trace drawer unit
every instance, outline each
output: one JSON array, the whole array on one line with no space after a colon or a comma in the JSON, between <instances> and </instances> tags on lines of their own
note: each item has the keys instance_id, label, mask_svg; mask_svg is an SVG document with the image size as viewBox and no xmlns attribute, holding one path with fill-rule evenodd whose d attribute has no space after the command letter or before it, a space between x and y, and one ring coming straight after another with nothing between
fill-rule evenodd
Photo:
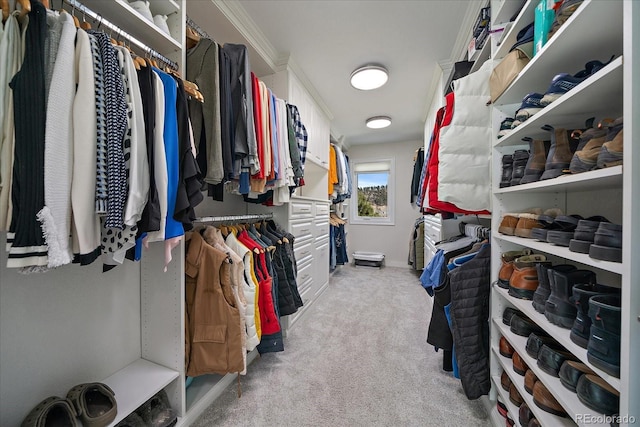
<instances>
[{"instance_id":1,"label":"drawer unit","mask_svg":"<svg viewBox=\"0 0 640 427\"><path fill-rule=\"evenodd\" d=\"M316 217L325 218L329 216L330 208L329 209L329 204L320 202L316 202L315 207L315 213Z\"/></svg>"},{"instance_id":2,"label":"drawer unit","mask_svg":"<svg viewBox=\"0 0 640 427\"><path fill-rule=\"evenodd\" d=\"M290 218L292 219L310 217L314 215L313 205L313 201L296 200L292 200L289 204L290 214Z\"/></svg>"},{"instance_id":3,"label":"drawer unit","mask_svg":"<svg viewBox=\"0 0 640 427\"><path fill-rule=\"evenodd\" d=\"M314 228L314 236L316 241L323 239L327 239L329 235L329 223L327 220L320 222L316 220Z\"/></svg>"},{"instance_id":4,"label":"drawer unit","mask_svg":"<svg viewBox=\"0 0 640 427\"><path fill-rule=\"evenodd\" d=\"M315 268L314 280L313 287L317 296L319 294L324 290L324 285L329 281L329 243L328 239L325 239L316 244L314 260Z\"/></svg>"},{"instance_id":5,"label":"drawer unit","mask_svg":"<svg viewBox=\"0 0 640 427\"><path fill-rule=\"evenodd\" d=\"M310 262L306 262L301 265L299 263L298 267L297 282L299 292L302 292L306 287L311 286L313 279L313 263L309 261Z\"/></svg>"},{"instance_id":6,"label":"drawer unit","mask_svg":"<svg viewBox=\"0 0 640 427\"><path fill-rule=\"evenodd\" d=\"M311 261L313 257L313 245L310 241L302 244L294 243L294 253L297 265L299 266L306 263Z\"/></svg>"},{"instance_id":7,"label":"drawer unit","mask_svg":"<svg viewBox=\"0 0 640 427\"><path fill-rule=\"evenodd\" d=\"M300 221L292 222L290 227L290 231L295 237L295 244L302 243L306 240L312 239L315 233L313 221L308 219Z\"/></svg>"},{"instance_id":8,"label":"drawer unit","mask_svg":"<svg viewBox=\"0 0 640 427\"><path fill-rule=\"evenodd\" d=\"M313 290L311 286L305 286L304 290L300 290L300 295L303 302L303 306L299 308L296 312L288 316L286 316L287 324L286 328L289 329L297 320L301 318L304 313L313 302L314 295Z\"/></svg>"}]
</instances>

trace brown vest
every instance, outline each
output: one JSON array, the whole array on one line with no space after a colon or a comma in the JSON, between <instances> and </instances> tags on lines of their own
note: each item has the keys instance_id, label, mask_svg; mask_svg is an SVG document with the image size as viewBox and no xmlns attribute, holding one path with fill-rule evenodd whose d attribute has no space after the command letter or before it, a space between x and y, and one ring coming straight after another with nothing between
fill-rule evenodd
<instances>
[{"instance_id":1,"label":"brown vest","mask_svg":"<svg viewBox=\"0 0 640 427\"><path fill-rule=\"evenodd\" d=\"M188 363L186 370L188 376L197 376L205 374L223 374L242 371L244 367L242 345L242 333L240 326L240 316L232 290L229 259L225 253L207 244L198 232L192 233L187 251L185 263L186 309L188 346L187 344Z\"/></svg>"}]
</instances>

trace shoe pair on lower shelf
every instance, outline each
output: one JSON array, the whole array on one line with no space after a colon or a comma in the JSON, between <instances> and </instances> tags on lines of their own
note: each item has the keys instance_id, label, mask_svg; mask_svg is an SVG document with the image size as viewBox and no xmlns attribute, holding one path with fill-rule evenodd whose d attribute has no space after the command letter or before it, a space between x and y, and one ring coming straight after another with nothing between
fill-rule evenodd
<instances>
[{"instance_id":1,"label":"shoe pair on lower shelf","mask_svg":"<svg viewBox=\"0 0 640 427\"><path fill-rule=\"evenodd\" d=\"M167 395L164 388L116 425L116 427L167 427L174 426L177 422L177 413L172 409Z\"/></svg>"},{"instance_id":2,"label":"shoe pair on lower shelf","mask_svg":"<svg viewBox=\"0 0 640 427\"><path fill-rule=\"evenodd\" d=\"M101 427L109 425L115 418L117 414L117 405L114 393L110 387L102 383L85 383L73 387L67 394L66 399L55 396L49 397L40 402L27 416L22 422L21 427L75 426L79 425L79 419L82 426Z\"/></svg>"}]
</instances>

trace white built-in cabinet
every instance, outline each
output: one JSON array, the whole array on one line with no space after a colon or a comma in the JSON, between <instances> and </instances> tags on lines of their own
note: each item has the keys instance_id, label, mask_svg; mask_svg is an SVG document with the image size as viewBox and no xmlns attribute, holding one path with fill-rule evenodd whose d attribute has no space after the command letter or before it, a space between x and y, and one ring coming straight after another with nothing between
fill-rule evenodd
<instances>
[{"instance_id":1,"label":"white built-in cabinet","mask_svg":"<svg viewBox=\"0 0 640 427\"><path fill-rule=\"evenodd\" d=\"M621 377L616 378L589 364L586 350L573 343L569 337L569 330L554 326L532 308L531 301L513 298L503 289L493 285L491 295L491 374L493 382L492 401L499 395L508 408L512 418L518 426L518 411L500 385L500 374L505 370L542 426L582 425L587 415L600 416L580 402L576 395L561 385L560 380L543 372L525 350L526 338L515 335L502 322L502 312L507 307L514 307L523 312L620 393L620 414L632 416L640 420L640 377L636 374L640 355L640 270L636 261L640 231L638 216L640 188L639 150L634 130L639 114L638 33L640 29L640 3L633 1L605 1L585 0L555 35L529 63L495 103L493 112L494 138L493 142L492 281L497 280L501 252L526 248L545 254L554 264L567 263L595 271L599 283L622 287ZM588 117L618 117L624 115L624 165L506 188L499 188L502 156L523 148L528 149L522 138L549 139L548 133L540 129L545 124L568 129L581 128ZM611 221L623 225L623 263L616 263L596 260L565 248L518 237L497 233L502 214L510 212L519 212L534 207L546 208L559 207L567 214L579 214L583 216L602 215ZM513 116L523 97L530 92L545 93L553 76L561 72L576 73L590 60L607 61L612 55L616 57L609 65L499 140L495 137L501 120ZM560 418L540 409L525 390L523 377L513 372L511 360L499 355L498 344L501 336L505 337L568 413L570 418ZM534 20L534 10L539 1L529 0L525 4L503 42L493 53L495 60L503 57L512 45L519 30ZM492 1L492 21L505 22L521 6L521 1ZM504 423L504 418L497 416L494 402L491 415L496 425Z\"/></svg>"},{"instance_id":2,"label":"white built-in cabinet","mask_svg":"<svg viewBox=\"0 0 640 427\"><path fill-rule=\"evenodd\" d=\"M189 388L185 388L185 347L184 242L174 250L172 262L164 272L164 243L152 243L140 263L125 262L123 266L103 274L100 261L85 267L70 265L42 274L23 275L6 267L6 252L0 249L0 426L17 427L29 411L48 395L65 396L68 390L79 383L100 381L106 383L115 391L119 411L114 425L163 388L179 416L178 426L188 426L236 379L235 375L207 375L196 378ZM272 212L277 221L296 235L295 253L298 258L298 284L306 306L283 322L284 333L301 316L328 285L328 227L329 205L326 192L329 138L329 119L300 86L292 84L310 137L304 192L306 197L294 197L291 203L269 209L245 204L238 196L227 195L223 204L208 200L197 208L197 214L203 216L245 214L262 209ZM177 63L183 74L185 61L185 21L187 13L203 28L227 28L240 25L223 12L224 4L204 1L151 0L153 14L167 14L171 34L167 35L132 9L126 0L83 0L82 3L139 40ZM256 74L272 74L265 71L264 58L257 65ZM246 41L228 40L247 43L251 56L257 50ZM4 246L7 233L0 233L0 245ZM258 353L254 350L246 358L250 363ZM274 88L276 94L283 99L290 94L281 94Z\"/></svg>"}]
</instances>

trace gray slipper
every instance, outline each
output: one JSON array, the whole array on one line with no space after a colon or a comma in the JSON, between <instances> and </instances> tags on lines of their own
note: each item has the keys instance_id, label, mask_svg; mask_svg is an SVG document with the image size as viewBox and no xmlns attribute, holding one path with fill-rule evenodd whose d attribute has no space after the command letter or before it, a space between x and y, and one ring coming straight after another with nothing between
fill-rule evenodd
<instances>
[{"instance_id":1,"label":"gray slipper","mask_svg":"<svg viewBox=\"0 0 640 427\"><path fill-rule=\"evenodd\" d=\"M67 399L72 402L84 427L104 427L110 424L115 418L117 414L117 405L114 393L110 387L102 383L84 383L73 387L67 394Z\"/></svg>"},{"instance_id":2,"label":"gray slipper","mask_svg":"<svg viewBox=\"0 0 640 427\"><path fill-rule=\"evenodd\" d=\"M76 418L77 414L72 404L68 399L64 399L56 396L52 396L43 400L35 407L34 407L23 421L20 427L75 427L80 425Z\"/></svg>"}]
</instances>

